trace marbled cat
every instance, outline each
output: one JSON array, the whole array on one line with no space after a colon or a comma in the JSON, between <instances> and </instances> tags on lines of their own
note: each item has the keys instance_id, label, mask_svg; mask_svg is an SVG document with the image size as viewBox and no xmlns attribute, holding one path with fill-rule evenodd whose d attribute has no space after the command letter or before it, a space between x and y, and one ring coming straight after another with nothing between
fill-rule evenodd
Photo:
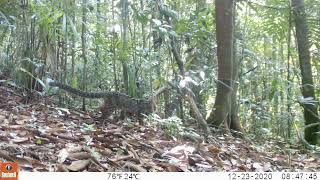
<instances>
[{"instance_id":1,"label":"marbled cat","mask_svg":"<svg viewBox=\"0 0 320 180\"><path fill-rule=\"evenodd\" d=\"M73 94L77 95L81 97L90 98L102 98L104 99L104 103L100 108L103 117L109 116L112 113L116 110L121 110L128 114L134 115L139 117L142 114L149 114L153 112L154 108L154 106L151 100L136 99L125 94L117 92L110 91L104 92L87 92L77 89L71 87L71 86L56 82L51 81L48 86L57 87L66 91Z\"/></svg>"}]
</instances>

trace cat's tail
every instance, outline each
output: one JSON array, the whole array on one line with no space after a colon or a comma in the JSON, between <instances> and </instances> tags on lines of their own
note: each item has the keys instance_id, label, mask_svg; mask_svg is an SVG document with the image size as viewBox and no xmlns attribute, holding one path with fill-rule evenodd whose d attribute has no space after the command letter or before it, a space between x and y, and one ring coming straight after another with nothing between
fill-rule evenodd
<instances>
[{"instance_id":1,"label":"cat's tail","mask_svg":"<svg viewBox=\"0 0 320 180\"><path fill-rule=\"evenodd\" d=\"M90 98L107 98L109 95L110 97L109 92L87 92L77 89L71 87L71 86L60 83L61 82L50 81L48 84L53 87L57 87L66 91L73 94L77 95L81 97Z\"/></svg>"}]
</instances>

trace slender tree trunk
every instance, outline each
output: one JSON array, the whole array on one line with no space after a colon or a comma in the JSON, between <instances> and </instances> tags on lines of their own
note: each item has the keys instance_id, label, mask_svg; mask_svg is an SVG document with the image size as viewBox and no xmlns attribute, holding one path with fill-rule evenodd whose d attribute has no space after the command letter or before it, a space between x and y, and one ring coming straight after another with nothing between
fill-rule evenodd
<instances>
[{"instance_id":1,"label":"slender tree trunk","mask_svg":"<svg viewBox=\"0 0 320 180\"><path fill-rule=\"evenodd\" d=\"M87 49L86 45L87 41L86 36L86 32L87 14L87 0L82 0L82 32L81 36L82 50L82 56L84 64L83 65L83 77L82 86L82 90L86 91L87 75L87 58L86 49ZM82 109L84 112L86 109L86 105L85 98L83 98Z\"/></svg>"},{"instance_id":2,"label":"slender tree trunk","mask_svg":"<svg viewBox=\"0 0 320 180\"><path fill-rule=\"evenodd\" d=\"M128 94L129 92L129 88L128 69L127 63L128 57L128 26L129 22L128 18L128 0L123 0L122 9L122 20L123 25L122 36L123 49L121 60L123 71L123 80L125 92Z\"/></svg>"},{"instance_id":3,"label":"slender tree trunk","mask_svg":"<svg viewBox=\"0 0 320 180\"><path fill-rule=\"evenodd\" d=\"M73 31L72 36L72 41L71 58L71 80L74 81L75 79L74 74L75 76L75 48L76 40L76 36ZM72 10L72 20L73 24L76 24L76 17L75 12L76 14L75 6L76 8L75 3L76 3L75 0L70 1L72 2L71 8Z\"/></svg>"},{"instance_id":4,"label":"slender tree trunk","mask_svg":"<svg viewBox=\"0 0 320 180\"><path fill-rule=\"evenodd\" d=\"M63 61L63 75L62 80L63 78L63 83L67 83L67 69L68 53L68 26L69 10L69 1L64 1L64 5L65 17L64 26L65 24L63 43L63 52L64 56Z\"/></svg>"},{"instance_id":5,"label":"slender tree trunk","mask_svg":"<svg viewBox=\"0 0 320 180\"><path fill-rule=\"evenodd\" d=\"M119 87L117 78L117 74L116 59L117 55L116 57L116 44L117 34L115 30L115 27L113 27L112 31L112 45L113 61L113 68L114 82L115 90L118 91L119 91ZM115 11L114 0L112 0L112 18L113 26L115 25Z\"/></svg>"},{"instance_id":6,"label":"slender tree trunk","mask_svg":"<svg viewBox=\"0 0 320 180\"><path fill-rule=\"evenodd\" d=\"M230 121L231 121L230 125L230 129L231 129L238 132L244 133L244 131L241 125L240 120L238 113L239 106L238 102L238 98L237 93L239 85L239 73L240 63L237 54L237 42L235 38L234 37L233 46L233 57L232 78L233 79L232 84L233 84L232 87L233 90L231 96L231 104Z\"/></svg>"},{"instance_id":7,"label":"slender tree trunk","mask_svg":"<svg viewBox=\"0 0 320 180\"><path fill-rule=\"evenodd\" d=\"M100 11L101 0L96 0L96 6L97 10L96 15L96 37L95 37L97 41L96 41L95 58L95 74L97 74L99 69L98 68L100 64L100 46L99 48L100 43L98 43L101 37L100 38L101 28L100 24L101 22L101 9Z\"/></svg>"},{"instance_id":8,"label":"slender tree trunk","mask_svg":"<svg viewBox=\"0 0 320 180\"><path fill-rule=\"evenodd\" d=\"M233 38L233 54L232 59L233 57L232 70L232 88L233 90L231 96L231 104L230 121L230 126L229 124L230 129L231 129L238 132L244 133L244 131L241 125L239 116L238 112L239 108L237 92L238 92L239 82L239 77L240 63L238 55L238 43L236 38ZM234 26L233 31L234 35L236 31L236 19L235 15L234 15L233 22L233 26ZM235 5L234 3L233 13L233 15L236 10L235 9Z\"/></svg>"},{"instance_id":9,"label":"slender tree trunk","mask_svg":"<svg viewBox=\"0 0 320 180\"><path fill-rule=\"evenodd\" d=\"M308 37L308 28L306 18L305 8L304 4L304 0L291 0L292 4L296 30L296 35L298 48L299 58L299 62L301 71L302 81L302 93L304 98L311 98L316 101L313 81L311 62L310 54L309 49L310 47ZM308 103L304 105L303 103L305 124L307 125L312 124L318 122L318 113L317 111L318 107L318 103L312 104ZM319 126L313 126L305 129L305 138L308 143L313 144L318 144L318 135L316 134L319 130Z\"/></svg>"},{"instance_id":10,"label":"slender tree trunk","mask_svg":"<svg viewBox=\"0 0 320 180\"><path fill-rule=\"evenodd\" d=\"M165 90L163 93L164 101L164 118L168 118L173 115L172 114L172 112L171 114L173 106L171 106L170 99L170 95L169 90Z\"/></svg>"},{"instance_id":11,"label":"slender tree trunk","mask_svg":"<svg viewBox=\"0 0 320 180\"><path fill-rule=\"evenodd\" d=\"M145 49L147 45L146 42L146 34L145 27L144 23L141 23L142 38L142 44L144 49ZM140 0L140 5L142 13L144 10L144 0Z\"/></svg>"},{"instance_id":12,"label":"slender tree trunk","mask_svg":"<svg viewBox=\"0 0 320 180\"><path fill-rule=\"evenodd\" d=\"M287 130L288 138L290 141L291 135L291 127L292 117L291 106L292 102L291 95L292 97L291 88L292 81L291 78L291 65L290 67L291 59L291 39L292 21L292 13L290 4L290 0L289 2L289 8L288 29L287 48L287 86L287 97L286 95L287 103L287 111L288 115L287 120Z\"/></svg>"},{"instance_id":13,"label":"slender tree trunk","mask_svg":"<svg viewBox=\"0 0 320 180\"><path fill-rule=\"evenodd\" d=\"M137 92L139 93L137 93L139 98L142 98L144 90L141 77L139 76L138 71L138 70L142 70L141 69L137 69L135 74L137 87ZM147 46L146 36L145 25L142 21L140 25L141 25L142 41L142 47L144 51ZM144 10L144 0L140 0L140 4L141 12L145 11ZM142 61L141 60L141 56L139 56L139 63L140 65Z\"/></svg>"}]
</instances>

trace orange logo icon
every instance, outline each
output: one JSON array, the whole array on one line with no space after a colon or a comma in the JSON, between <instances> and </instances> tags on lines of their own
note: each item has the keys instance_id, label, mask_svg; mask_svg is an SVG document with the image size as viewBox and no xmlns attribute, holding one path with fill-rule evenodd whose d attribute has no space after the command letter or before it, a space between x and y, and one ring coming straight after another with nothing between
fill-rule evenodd
<instances>
[{"instance_id":1,"label":"orange logo icon","mask_svg":"<svg viewBox=\"0 0 320 180\"><path fill-rule=\"evenodd\" d=\"M0 165L0 180L18 180L18 175L19 171L18 164L14 162L1 162Z\"/></svg>"}]
</instances>

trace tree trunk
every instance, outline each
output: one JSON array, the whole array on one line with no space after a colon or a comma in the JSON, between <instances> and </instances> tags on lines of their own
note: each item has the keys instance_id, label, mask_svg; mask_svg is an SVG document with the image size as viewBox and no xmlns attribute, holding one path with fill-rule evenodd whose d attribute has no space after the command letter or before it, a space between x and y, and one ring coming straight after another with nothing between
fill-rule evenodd
<instances>
[{"instance_id":1,"label":"tree trunk","mask_svg":"<svg viewBox=\"0 0 320 180\"><path fill-rule=\"evenodd\" d=\"M237 54L237 42L235 38L234 37L233 46L233 57L232 78L233 79L232 83L233 85L232 86L233 90L231 96L231 104L230 121L230 126L229 124L230 129L231 129L238 132L244 133L244 131L240 123L240 119L238 113L239 106L238 101L237 93L239 85L239 73L240 63Z\"/></svg>"},{"instance_id":2,"label":"tree trunk","mask_svg":"<svg viewBox=\"0 0 320 180\"><path fill-rule=\"evenodd\" d=\"M75 54L76 52L75 50L76 46L75 48L76 42L76 37L75 33L72 33L72 41L71 58L71 78L73 82L75 79ZM75 4L76 4L75 0L70 1L72 2L71 8L72 10L72 21L74 25L76 22L76 15Z\"/></svg>"},{"instance_id":3,"label":"tree trunk","mask_svg":"<svg viewBox=\"0 0 320 180\"><path fill-rule=\"evenodd\" d=\"M116 63L116 41L117 35L114 27L113 26L112 33L112 49L113 61L112 59L113 63L113 75L114 81L115 91L119 91L119 87L117 77L117 73L116 68L117 70ZM112 0L112 23L115 23L115 9L114 0Z\"/></svg>"},{"instance_id":4,"label":"tree trunk","mask_svg":"<svg viewBox=\"0 0 320 180\"><path fill-rule=\"evenodd\" d=\"M99 41L101 38L100 34L101 34L101 4L101 0L96 0L96 33L95 39ZM99 69L98 68L100 65L100 47L99 48L100 43L96 42L95 53L95 66L94 64L95 72L95 76L98 76Z\"/></svg>"},{"instance_id":5,"label":"tree trunk","mask_svg":"<svg viewBox=\"0 0 320 180\"><path fill-rule=\"evenodd\" d=\"M215 102L214 109L208 118L208 122L213 124L216 126L220 126L224 124L226 129L229 130L228 124L231 124L227 117L230 117L231 109L231 98L233 85L232 81L233 75L232 77L233 57L233 16L234 0L215 0L216 22L216 27L217 31L216 33L218 49L217 48L218 62L218 76L216 97Z\"/></svg>"},{"instance_id":6,"label":"tree trunk","mask_svg":"<svg viewBox=\"0 0 320 180\"><path fill-rule=\"evenodd\" d=\"M243 136L244 132L244 131L241 125L240 120L238 113L239 107L238 98L237 94L239 85L239 77L240 63L238 55L238 43L236 38L233 38L233 54L232 72L232 86L233 90L231 96L231 101L230 124L229 126L232 130L243 133L240 135ZM236 27L236 18L234 15L233 22L233 26ZM236 10L235 8L236 6L234 5L233 11L233 15ZM236 29L236 28L233 28L233 32L235 35Z\"/></svg>"},{"instance_id":7,"label":"tree trunk","mask_svg":"<svg viewBox=\"0 0 320 180\"><path fill-rule=\"evenodd\" d=\"M64 7L65 15L65 25L63 41L63 55L64 55L63 59L63 63L61 63L63 66L63 78L62 76L63 83L67 83L67 71L68 55L68 41L69 43L68 37L69 39L68 32L68 26L69 10L69 3L68 1L63 3Z\"/></svg>"},{"instance_id":8,"label":"tree trunk","mask_svg":"<svg viewBox=\"0 0 320 180\"><path fill-rule=\"evenodd\" d=\"M127 38L128 25L129 21L128 20L128 0L123 0L122 9L122 21L123 25L122 36L123 50L121 58L121 60L123 71L123 78L124 88L127 95L129 92L129 88L128 69L127 63L128 55L128 36Z\"/></svg>"},{"instance_id":9,"label":"tree trunk","mask_svg":"<svg viewBox=\"0 0 320 180\"><path fill-rule=\"evenodd\" d=\"M82 3L82 32L81 36L82 50L82 57L84 62L83 67L83 77L82 86L82 90L86 91L86 87L87 73L87 64L86 47L86 31L87 13L87 0L83 0ZM85 98L83 98L82 109L84 112L86 108L85 105Z\"/></svg>"},{"instance_id":10,"label":"tree trunk","mask_svg":"<svg viewBox=\"0 0 320 180\"><path fill-rule=\"evenodd\" d=\"M299 62L301 71L302 81L302 93L304 98L311 98L316 101L314 88L313 83L312 69L311 64L309 48L310 47L308 37L308 29L306 20L306 16L304 4L304 0L291 0L292 4L294 17L295 21L296 33L297 42L299 57ZM304 112L305 125L312 124L318 122L318 111L317 113L318 104L316 103L312 104L308 103L309 104L303 104ZM319 126L313 126L305 129L305 138L308 143L313 144L317 144L318 138L317 134L316 134L319 130Z\"/></svg>"},{"instance_id":11,"label":"tree trunk","mask_svg":"<svg viewBox=\"0 0 320 180\"><path fill-rule=\"evenodd\" d=\"M142 40L142 46L144 50L147 46L147 44L146 41L147 43L146 36L145 26L143 22L141 22L141 26ZM145 1L141 0L140 1L141 12L145 11L144 10L144 2Z\"/></svg>"},{"instance_id":12,"label":"tree trunk","mask_svg":"<svg viewBox=\"0 0 320 180\"><path fill-rule=\"evenodd\" d=\"M287 120L287 136L289 140L291 137L291 126L293 117L291 116L293 115L292 112L292 95L291 90L292 92L291 83L292 85L291 70L291 65L290 67L291 62L290 62L292 58L291 53L291 43L292 19L292 15L291 8L289 5L289 14L288 21L289 21L288 25L288 29L287 48L287 88L287 97L286 95L287 103L287 111L288 115ZM290 2L289 3L290 5Z\"/></svg>"}]
</instances>

